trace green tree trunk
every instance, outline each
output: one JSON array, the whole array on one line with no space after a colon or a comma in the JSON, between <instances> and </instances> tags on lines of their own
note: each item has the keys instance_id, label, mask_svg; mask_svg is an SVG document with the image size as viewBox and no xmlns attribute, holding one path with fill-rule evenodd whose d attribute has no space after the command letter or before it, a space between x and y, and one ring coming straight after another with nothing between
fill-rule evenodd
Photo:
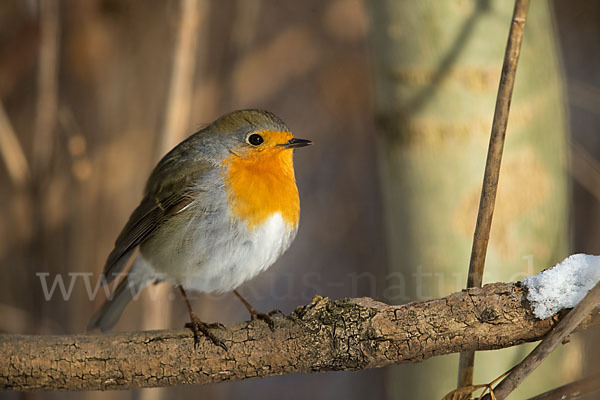
<instances>
[{"instance_id":1,"label":"green tree trunk","mask_svg":"<svg viewBox=\"0 0 600 400\"><path fill-rule=\"evenodd\" d=\"M439 297L462 288L465 284L494 106L514 2L500 1L409 1L387 0L369 2L378 118L381 136L380 145L381 171L390 265L389 300L400 302ZM484 278L484 282L517 280L567 256L567 197L565 141L566 129L561 78L550 11L546 2L532 2L527 23L517 75ZM456 385L458 356L432 359L418 366L410 365L389 370L391 392L395 398L440 398ZM486 382L498 376L522 357L526 349L477 354L475 368L475 383ZM559 365L546 363L543 370L528 379L516 398L532 395L572 377Z\"/></svg>"}]
</instances>

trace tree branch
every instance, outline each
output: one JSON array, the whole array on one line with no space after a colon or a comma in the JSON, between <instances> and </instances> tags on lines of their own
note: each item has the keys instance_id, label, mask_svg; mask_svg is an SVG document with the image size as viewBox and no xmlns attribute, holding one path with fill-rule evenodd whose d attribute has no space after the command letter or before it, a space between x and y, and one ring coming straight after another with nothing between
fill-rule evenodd
<instances>
[{"instance_id":1,"label":"tree branch","mask_svg":"<svg viewBox=\"0 0 600 400\"><path fill-rule=\"evenodd\" d=\"M298 307L289 317L275 319L276 327L274 333L261 321L230 324L214 332L224 339L230 350L226 351L203 339L195 350L190 330L134 332L103 335L44 336L0 335L0 353L7 356L0 358L0 390L93 390L167 386L188 383L198 384L302 372L307 373L337 370L356 370L379 367L404 362L419 362L433 356L472 350L498 349L541 339L560 320L560 316L542 320L535 318L526 299L525 289L515 284L496 283L455 293L445 298L396 306L387 305L368 298L338 300L316 297L310 305ZM586 326L600 321L588 317Z\"/></svg>"}]
</instances>

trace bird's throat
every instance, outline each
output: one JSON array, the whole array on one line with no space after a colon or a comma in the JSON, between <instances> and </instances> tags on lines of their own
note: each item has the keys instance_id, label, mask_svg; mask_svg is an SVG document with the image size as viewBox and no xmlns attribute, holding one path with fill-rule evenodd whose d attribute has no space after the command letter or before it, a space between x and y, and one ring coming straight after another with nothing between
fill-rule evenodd
<instances>
[{"instance_id":1,"label":"bird's throat","mask_svg":"<svg viewBox=\"0 0 600 400\"><path fill-rule=\"evenodd\" d=\"M280 213L283 219L290 228L296 228L299 218L299 197L294 175L292 150L275 149L244 157L233 155L227 158L224 163L225 181L230 208L233 215L246 223L247 227L252 230L266 222L274 213Z\"/></svg>"}]
</instances>

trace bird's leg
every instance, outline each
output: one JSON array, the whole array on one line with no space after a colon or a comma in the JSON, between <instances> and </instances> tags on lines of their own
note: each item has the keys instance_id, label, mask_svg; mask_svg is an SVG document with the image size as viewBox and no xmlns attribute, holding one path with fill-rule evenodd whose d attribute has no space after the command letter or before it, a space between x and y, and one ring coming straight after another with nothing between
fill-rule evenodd
<instances>
[{"instance_id":1,"label":"bird's leg","mask_svg":"<svg viewBox=\"0 0 600 400\"><path fill-rule=\"evenodd\" d=\"M191 322L185 325L187 327L191 329L194 335L194 347L196 348L199 342L199 337L201 333L209 339L216 345L221 347L227 351L227 347L225 343L220 339L215 336L210 330L212 328L223 327L223 325L219 323L208 324L201 321L196 315L193 311L190 303L184 290L182 286L178 286L181 293L184 301L188 309L190 316Z\"/></svg>"},{"instance_id":2,"label":"bird's leg","mask_svg":"<svg viewBox=\"0 0 600 400\"><path fill-rule=\"evenodd\" d=\"M260 313L255 310L235 289L233 292L236 296L248 310L251 316L251 320L260 319L267 323L272 332L274 329L274 323L271 317L277 314L285 315L279 310L275 309L268 313Z\"/></svg>"}]
</instances>

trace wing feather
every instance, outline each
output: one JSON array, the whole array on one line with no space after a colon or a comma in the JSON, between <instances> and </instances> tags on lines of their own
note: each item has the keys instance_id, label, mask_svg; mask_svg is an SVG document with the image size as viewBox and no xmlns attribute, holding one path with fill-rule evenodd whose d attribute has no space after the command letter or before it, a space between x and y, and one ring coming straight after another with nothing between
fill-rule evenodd
<instances>
[{"instance_id":1,"label":"wing feather","mask_svg":"<svg viewBox=\"0 0 600 400\"><path fill-rule=\"evenodd\" d=\"M171 195L163 200L159 200L155 197L151 195L146 195L140 204L134 211L116 241L114 248L108 256L104 269L104 273L108 282L111 282L124 268L136 247L152 234L159 226L171 216L176 214L182 210L192 202L193 198L190 192L185 192Z\"/></svg>"},{"instance_id":2,"label":"wing feather","mask_svg":"<svg viewBox=\"0 0 600 400\"><path fill-rule=\"evenodd\" d=\"M166 221L172 216L180 212L196 198L202 194L198 184L204 174L213 168L212 164L198 155L197 149L200 144L202 131L189 137L164 156L153 171L146 186L145 195L140 204L134 211L116 241L114 248L108 256L104 269L104 273L108 282L112 281L124 268L136 247L151 235Z\"/></svg>"}]
</instances>

